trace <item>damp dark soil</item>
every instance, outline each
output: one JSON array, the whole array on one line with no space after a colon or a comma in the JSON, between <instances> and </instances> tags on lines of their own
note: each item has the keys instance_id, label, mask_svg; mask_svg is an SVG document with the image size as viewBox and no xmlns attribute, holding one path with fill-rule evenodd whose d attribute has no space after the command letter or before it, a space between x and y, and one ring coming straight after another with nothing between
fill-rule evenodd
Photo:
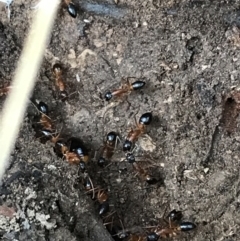
<instances>
[{"instance_id":1,"label":"damp dark soil","mask_svg":"<svg viewBox=\"0 0 240 241\"><path fill-rule=\"evenodd\" d=\"M49 107L49 115L57 129L65 137L79 137L89 150L90 159L87 169L94 185L106 189L109 195L110 217L114 211L127 229L136 230L144 236L148 229L143 228L159 224L165 213L173 209L182 210L185 221L191 221L197 225L197 229L188 233L180 233L174 240L215 241L240 241L240 182L239 178L240 136L238 92L239 87L240 51L240 20L239 1L214 0L210 1L181 0L141 0L73 1L79 8L77 19L72 18L65 9L60 8L38 76L32 98L45 102ZM9 240L58 241L63 240L106 241L112 239L98 214L98 203L86 194L78 174L78 167L57 156L51 143L41 143L41 137L36 138L33 123L36 110L30 102L14 149L9 160L10 164L5 174L0 189L0 240ZM35 12L33 8L38 2L29 0L14 0L10 6L11 16L9 20L4 4L0 3L0 81L3 86L11 83L28 30ZM146 168L158 178L158 184L149 185L138 177L130 164L125 161L121 143L131 127L135 126L135 118L139 118L144 112L153 112L153 122L148 127L146 132L137 142L134 151L137 160L147 163ZM124 99L106 103L103 98L105 92L120 87L122 78L134 77L147 83L142 90L133 92ZM103 169L97 165L96 156L109 131L118 131L120 139L110 164ZM62 102L55 87L52 66L59 61L64 67L63 76L69 96L68 101ZM1 108L4 103L6 96L0 98Z\"/></svg>"}]
</instances>

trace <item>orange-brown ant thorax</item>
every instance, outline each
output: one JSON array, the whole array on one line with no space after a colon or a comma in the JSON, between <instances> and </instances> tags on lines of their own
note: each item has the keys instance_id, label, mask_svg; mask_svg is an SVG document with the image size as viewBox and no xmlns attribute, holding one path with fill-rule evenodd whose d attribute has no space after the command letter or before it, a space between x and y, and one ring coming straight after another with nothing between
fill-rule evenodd
<instances>
[{"instance_id":1,"label":"orange-brown ant thorax","mask_svg":"<svg viewBox=\"0 0 240 241\"><path fill-rule=\"evenodd\" d=\"M145 241L145 237L134 234L130 234L130 236L128 240L131 241Z\"/></svg>"},{"instance_id":2,"label":"orange-brown ant thorax","mask_svg":"<svg viewBox=\"0 0 240 241\"><path fill-rule=\"evenodd\" d=\"M101 203L102 203L108 200L108 195L106 191L102 190L101 190L97 192L97 198L100 204Z\"/></svg>"},{"instance_id":3,"label":"orange-brown ant thorax","mask_svg":"<svg viewBox=\"0 0 240 241\"><path fill-rule=\"evenodd\" d=\"M140 129L134 129L136 130L131 130L128 134L127 139L132 142L136 141L142 133L142 130Z\"/></svg>"},{"instance_id":4,"label":"orange-brown ant thorax","mask_svg":"<svg viewBox=\"0 0 240 241\"><path fill-rule=\"evenodd\" d=\"M177 236L177 235L179 232L180 231L176 228L161 228L163 229L159 229L154 232L159 236L163 238L171 238L175 236Z\"/></svg>"},{"instance_id":5,"label":"orange-brown ant thorax","mask_svg":"<svg viewBox=\"0 0 240 241\"><path fill-rule=\"evenodd\" d=\"M68 152L64 154L64 155L69 163L74 164L79 164L80 163L80 159L76 153L72 152Z\"/></svg>"},{"instance_id":6,"label":"orange-brown ant thorax","mask_svg":"<svg viewBox=\"0 0 240 241\"><path fill-rule=\"evenodd\" d=\"M47 115L43 114L42 113L40 120L40 124L46 129L51 130L53 129L53 125L51 120Z\"/></svg>"}]
</instances>

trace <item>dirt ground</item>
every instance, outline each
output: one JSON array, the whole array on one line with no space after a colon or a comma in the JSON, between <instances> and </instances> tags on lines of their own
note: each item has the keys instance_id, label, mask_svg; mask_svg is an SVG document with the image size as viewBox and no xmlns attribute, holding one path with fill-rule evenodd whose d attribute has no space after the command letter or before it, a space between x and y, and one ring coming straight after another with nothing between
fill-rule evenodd
<instances>
[{"instance_id":1,"label":"dirt ground","mask_svg":"<svg viewBox=\"0 0 240 241\"><path fill-rule=\"evenodd\" d=\"M238 117L237 98L231 96L230 92L239 88L239 72L240 22L239 1L229 0L196 1L192 0L148 0L119 0L117 6L113 0L103 2L73 1L82 9L75 20L63 9L59 11L38 77L33 97L47 103L56 128L66 137L74 136L82 139L89 150L91 157L88 170L94 184L108 190L111 209L119 215L126 229L132 230L158 224L166 211L174 209L183 210L184 220L196 223L198 228L192 232L179 234L174 240L213 241L227 241L240 240L239 224L240 226L239 133L240 129ZM112 240L97 212L98 206L86 193L78 177L77 167L56 156L50 143L42 144L32 128L32 120L37 111L30 103L0 190L0 240L35 240L39 241L82 240ZM9 21L3 3L0 6L0 80L2 85L11 83L28 29L35 12L32 8L38 2L27 0L14 0L11 6L11 17ZM134 115L138 118L144 113L152 111L154 118L146 133L137 143L135 154L139 160L149 160L159 181L156 185L148 185L137 177L131 165L124 161L124 154L119 143L110 166L101 169L96 163L95 154L102 144L108 132L117 131L123 141L129 128L134 125ZM135 77L145 81L146 85L143 89L130 94L127 101L105 103L100 97L107 91L120 86L122 77ZM68 101L62 102L57 95L51 70L53 63L60 61L64 67L64 76L70 96ZM2 96L0 102L2 106L6 97Z\"/></svg>"}]
</instances>

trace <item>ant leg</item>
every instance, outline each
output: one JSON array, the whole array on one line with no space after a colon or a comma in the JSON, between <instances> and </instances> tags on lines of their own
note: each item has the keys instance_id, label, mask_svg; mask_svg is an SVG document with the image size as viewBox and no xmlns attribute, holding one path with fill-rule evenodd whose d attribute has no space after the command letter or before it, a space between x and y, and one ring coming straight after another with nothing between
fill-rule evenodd
<instances>
[{"instance_id":1,"label":"ant leg","mask_svg":"<svg viewBox=\"0 0 240 241\"><path fill-rule=\"evenodd\" d=\"M115 144L114 149L116 149L118 144L119 143L123 144L123 142L120 138L119 135L117 135Z\"/></svg>"},{"instance_id":2,"label":"ant leg","mask_svg":"<svg viewBox=\"0 0 240 241\"><path fill-rule=\"evenodd\" d=\"M138 123L136 117L137 114L135 114L134 117L134 119L136 127L138 127Z\"/></svg>"},{"instance_id":3,"label":"ant leg","mask_svg":"<svg viewBox=\"0 0 240 241\"><path fill-rule=\"evenodd\" d=\"M128 104L127 108L126 109L127 112L131 106L132 106L130 102L128 101L128 97L126 95L126 101Z\"/></svg>"},{"instance_id":4,"label":"ant leg","mask_svg":"<svg viewBox=\"0 0 240 241\"><path fill-rule=\"evenodd\" d=\"M96 97L98 98L98 99L102 101L104 100L102 91L100 89L97 84L96 86L95 86L97 90L95 91L100 95Z\"/></svg>"},{"instance_id":5,"label":"ant leg","mask_svg":"<svg viewBox=\"0 0 240 241\"><path fill-rule=\"evenodd\" d=\"M121 87L119 88L123 89L127 86L131 85L130 84L128 80L128 77L127 79L123 78L121 80Z\"/></svg>"}]
</instances>

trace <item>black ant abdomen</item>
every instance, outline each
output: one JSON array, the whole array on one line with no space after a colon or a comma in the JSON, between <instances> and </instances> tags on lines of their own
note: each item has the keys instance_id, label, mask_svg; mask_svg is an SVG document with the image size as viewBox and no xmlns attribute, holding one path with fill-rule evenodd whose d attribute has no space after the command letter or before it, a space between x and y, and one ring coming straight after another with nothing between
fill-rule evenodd
<instances>
[{"instance_id":1,"label":"black ant abdomen","mask_svg":"<svg viewBox=\"0 0 240 241\"><path fill-rule=\"evenodd\" d=\"M124 152L129 151L131 151L133 144L132 142L126 139L123 144L123 150Z\"/></svg>"},{"instance_id":2,"label":"black ant abdomen","mask_svg":"<svg viewBox=\"0 0 240 241\"><path fill-rule=\"evenodd\" d=\"M153 113L149 112L144 114L140 117L139 122L139 123L145 125L149 125L152 121L152 114Z\"/></svg>"},{"instance_id":3,"label":"black ant abdomen","mask_svg":"<svg viewBox=\"0 0 240 241\"><path fill-rule=\"evenodd\" d=\"M196 228L196 225L194 223L190 222L182 222L180 225L180 227L181 231L188 232L186 231L190 231Z\"/></svg>"},{"instance_id":4,"label":"black ant abdomen","mask_svg":"<svg viewBox=\"0 0 240 241\"><path fill-rule=\"evenodd\" d=\"M48 113L49 113L47 104L43 103L45 102L40 101L37 105L38 110L43 113L43 114L48 115Z\"/></svg>"},{"instance_id":5,"label":"black ant abdomen","mask_svg":"<svg viewBox=\"0 0 240 241\"><path fill-rule=\"evenodd\" d=\"M90 180L88 177L84 179L84 183L83 184L86 191L89 191L93 189L91 188L93 188Z\"/></svg>"},{"instance_id":6,"label":"black ant abdomen","mask_svg":"<svg viewBox=\"0 0 240 241\"><path fill-rule=\"evenodd\" d=\"M46 137L47 137L51 138L53 133L52 132L51 130L43 129L42 131L41 129L41 133Z\"/></svg>"},{"instance_id":7,"label":"black ant abdomen","mask_svg":"<svg viewBox=\"0 0 240 241\"><path fill-rule=\"evenodd\" d=\"M121 240L126 239L129 235L129 233L125 231L120 227L117 225L115 225L111 227L111 230L109 230L114 240L118 241Z\"/></svg>"},{"instance_id":8,"label":"black ant abdomen","mask_svg":"<svg viewBox=\"0 0 240 241\"><path fill-rule=\"evenodd\" d=\"M159 239L159 235L158 235L154 232L153 232L147 235L147 241L157 241Z\"/></svg>"},{"instance_id":9,"label":"black ant abdomen","mask_svg":"<svg viewBox=\"0 0 240 241\"><path fill-rule=\"evenodd\" d=\"M142 81L135 81L135 82L131 84L131 85L133 89L134 90L138 90L144 87L146 83Z\"/></svg>"},{"instance_id":10,"label":"black ant abdomen","mask_svg":"<svg viewBox=\"0 0 240 241\"><path fill-rule=\"evenodd\" d=\"M77 16L77 7L75 5L75 3L74 5L71 1L67 6L67 10L71 17L76 18Z\"/></svg>"},{"instance_id":11,"label":"black ant abdomen","mask_svg":"<svg viewBox=\"0 0 240 241\"><path fill-rule=\"evenodd\" d=\"M101 216L108 212L109 210L109 205L108 201L106 201L102 203L99 205L99 215Z\"/></svg>"},{"instance_id":12,"label":"black ant abdomen","mask_svg":"<svg viewBox=\"0 0 240 241\"><path fill-rule=\"evenodd\" d=\"M69 146L69 150L72 152L74 152L79 155L79 156L87 159L86 161L88 161L88 152L82 141L78 138L74 137L72 137L68 140Z\"/></svg>"},{"instance_id":13,"label":"black ant abdomen","mask_svg":"<svg viewBox=\"0 0 240 241\"><path fill-rule=\"evenodd\" d=\"M109 144L114 143L115 143L115 142L117 138L117 133L115 132L109 132L107 135L107 141Z\"/></svg>"},{"instance_id":14,"label":"black ant abdomen","mask_svg":"<svg viewBox=\"0 0 240 241\"><path fill-rule=\"evenodd\" d=\"M181 211L176 211L175 209L173 210L168 214L167 218L171 220L169 221L180 221L181 220L183 216Z\"/></svg>"},{"instance_id":15,"label":"black ant abdomen","mask_svg":"<svg viewBox=\"0 0 240 241\"><path fill-rule=\"evenodd\" d=\"M131 164L135 162L135 157L133 153L129 152L126 154L126 160Z\"/></svg>"},{"instance_id":16,"label":"black ant abdomen","mask_svg":"<svg viewBox=\"0 0 240 241\"><path fill-rule=\"evenodd\" d=\"M106 101L107 101L111 100L113 96L112 94L113 93L109 91L107 92L106 92L104 97Z\"/></svg>"},{"instance_id":17,"label":"black ant abdomen","mask_svg":"<svg viewBox=\"0 0 240 241\"><path fill-rule=\"evenodd\" d=\"M151 185L153 185L157 183L158 181L156 178L152 177L149 175L146 177L146 182Z\"/></svg>"}]
</instances>

